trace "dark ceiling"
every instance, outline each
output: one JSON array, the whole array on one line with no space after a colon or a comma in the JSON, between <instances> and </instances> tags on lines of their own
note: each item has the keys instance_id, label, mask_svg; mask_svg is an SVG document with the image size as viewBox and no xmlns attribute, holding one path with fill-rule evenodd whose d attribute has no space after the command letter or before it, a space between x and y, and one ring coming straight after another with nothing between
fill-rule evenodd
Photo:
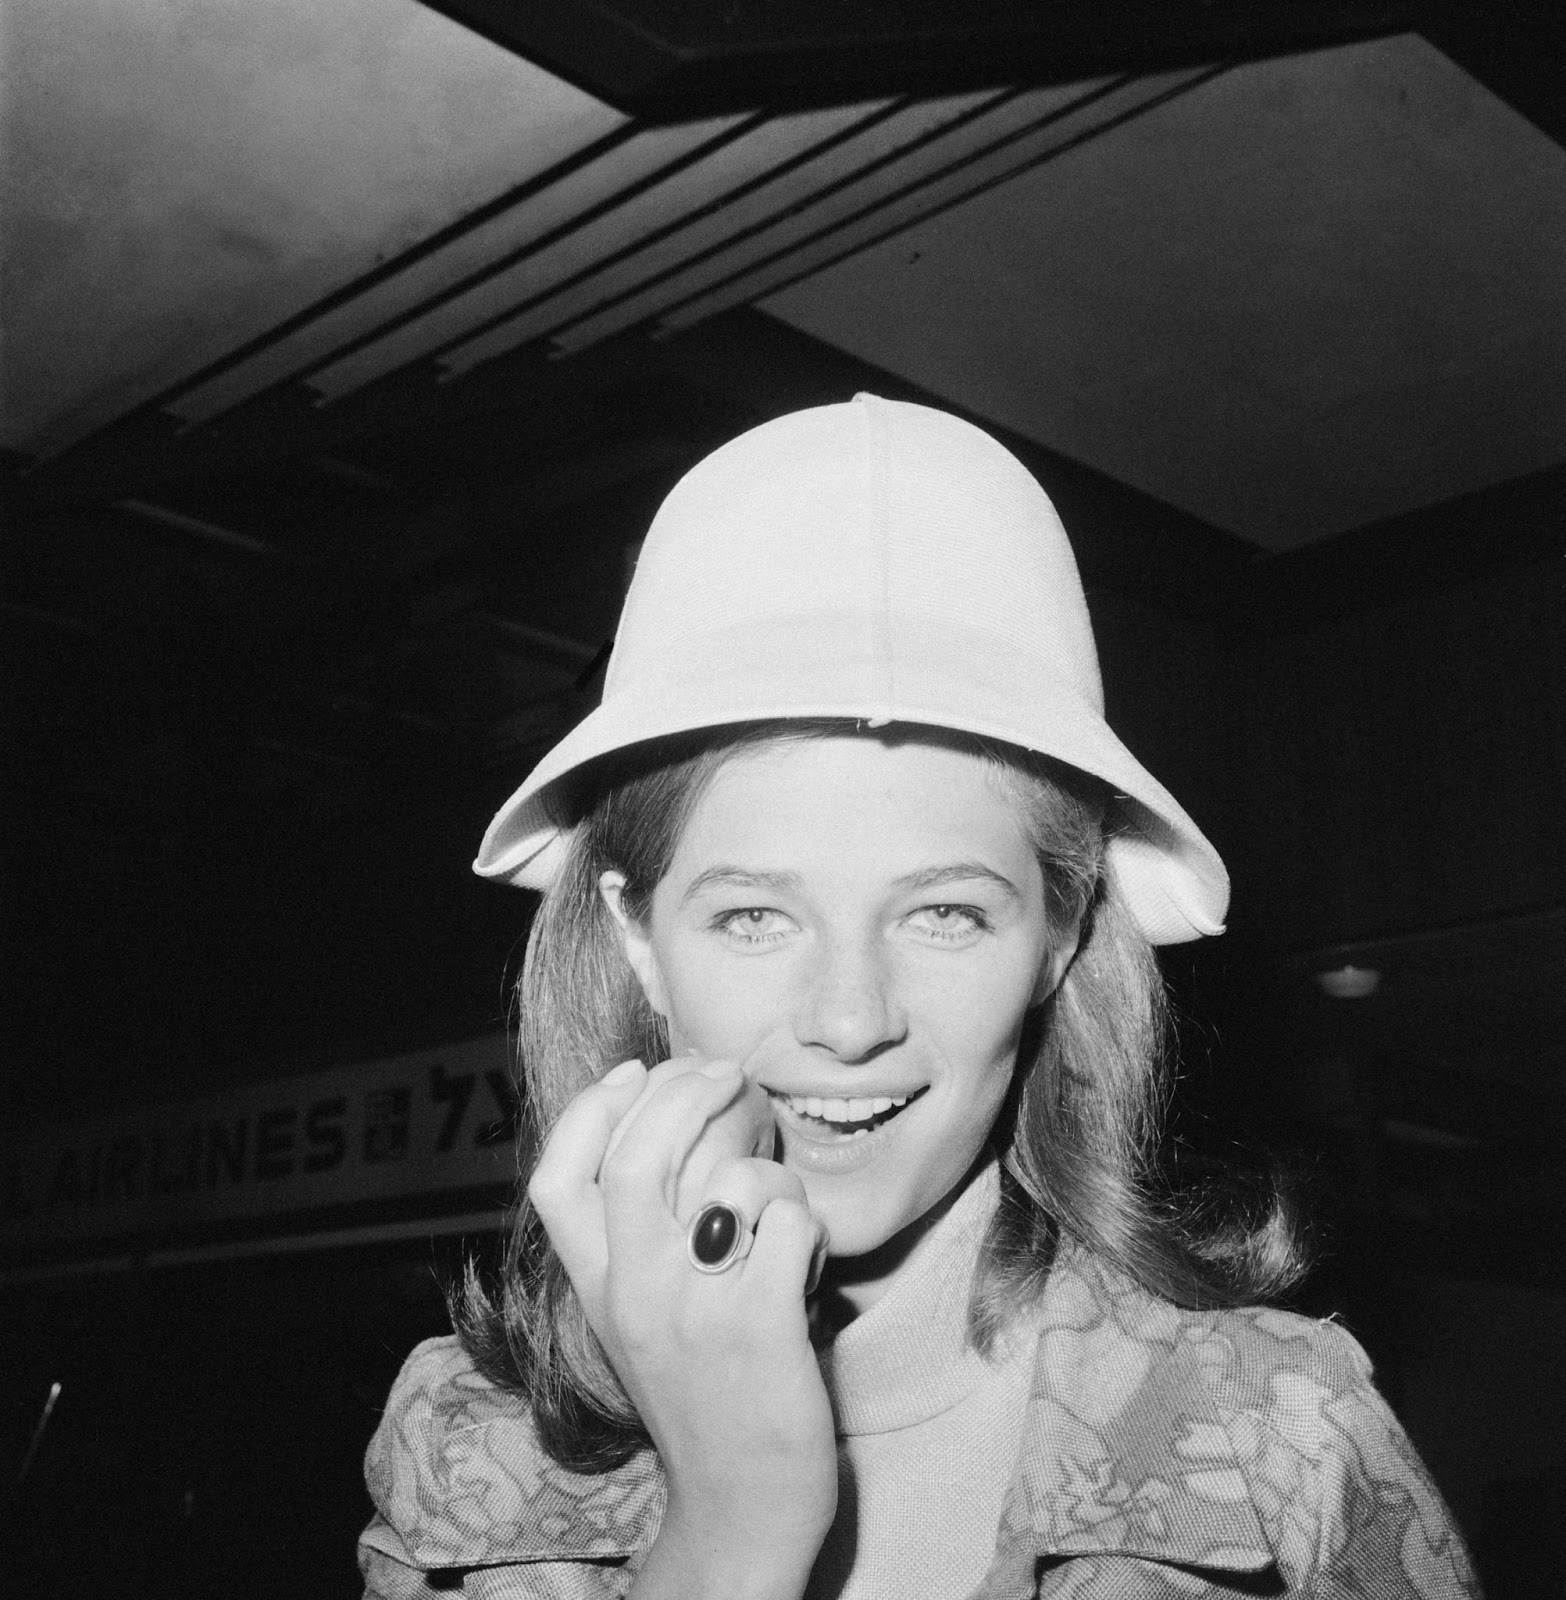
<instances>
[{"instance_id":1,"label":"dark ceiling","mask_svg":"<svg viewBox=\"0 0 1566 1600\"><path fill-rule=\"evenodd\" d=\"M725 110L829 104L882 93L942 93L1006 82L1072 82L1103 72L1148 73L1180 66L1253 59L1393 33L1419 32L1556 138L1566 131L1566 95L1557 69L1566 26L1549 0L1486 4L1465 0L1126 0L1041 6L1025 0L990 0L958 9L940 0L730 0L569 0L543 7L512 0L440 0L436 8L627 111L671 119Z\"/></svg>"}]
</instances>

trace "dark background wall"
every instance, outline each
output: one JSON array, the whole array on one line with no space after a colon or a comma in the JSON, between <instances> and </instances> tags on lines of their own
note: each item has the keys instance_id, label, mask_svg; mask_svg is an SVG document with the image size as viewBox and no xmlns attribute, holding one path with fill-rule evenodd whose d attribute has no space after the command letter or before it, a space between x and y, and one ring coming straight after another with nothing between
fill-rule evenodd
<instances>
[{"instance_id":1,"label":"dark background wall","mask_svg":"<svg viewBox=\"0 0 1566 1600\"><path fill-rule=\"evenodd\" d=\"M1566 703L1566 587L1559 549L1562 483L1550 473L1269 562L1237 637L1233 657L1239 768L1251 817L1247 858L1267 892L1255 898L1258 933L1272 946L1321 946L1540 910L1566 900L1566 841L1559 826L1565 795L1562 706Z\"/></svg>"}]
</instances>

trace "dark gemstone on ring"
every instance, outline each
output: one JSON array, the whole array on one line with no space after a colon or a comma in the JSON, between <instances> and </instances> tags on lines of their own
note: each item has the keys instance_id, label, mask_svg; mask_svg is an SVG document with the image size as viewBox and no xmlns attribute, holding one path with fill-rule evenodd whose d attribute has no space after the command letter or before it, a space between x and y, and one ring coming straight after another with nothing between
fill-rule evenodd
<instances>
[{"instance_id":1,"label":"dark gemstone on ring","mask_svg":"<svg viewBox=\"0 0 1566 1600\"><path fill-rule=\"evenodd\" d=\"M700 1215L692 1232L691 1248L696 1259L705 1265L716 1266L728 1257L738 1242L741 1219L733 1208L725 1204L715 1204L706 1208Z\"/></svg>"}]
</instances>

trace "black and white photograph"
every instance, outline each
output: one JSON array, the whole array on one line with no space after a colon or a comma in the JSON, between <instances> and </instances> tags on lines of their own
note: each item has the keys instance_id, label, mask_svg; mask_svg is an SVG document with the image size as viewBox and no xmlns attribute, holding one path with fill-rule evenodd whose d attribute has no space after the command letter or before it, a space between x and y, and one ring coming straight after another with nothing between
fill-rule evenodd
<instances>
[{"instance_id":1,"label":"black and white photograph","mask_svg":"<svg viewBox=\"0 0 1566 1600\"><path fill-rule=\"evenodd\" d=\"M224 0L0 0L0 1086L0 1591L57 1600L1566 1600L1566 12L1540 0Z\"/></svg>"}]
</instances>

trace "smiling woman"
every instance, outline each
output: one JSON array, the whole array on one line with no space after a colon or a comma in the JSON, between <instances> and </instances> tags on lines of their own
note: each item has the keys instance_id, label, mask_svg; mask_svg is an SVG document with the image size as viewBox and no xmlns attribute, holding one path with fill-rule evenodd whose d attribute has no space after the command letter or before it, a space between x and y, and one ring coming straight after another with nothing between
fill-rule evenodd
<instances>
[{"instance_id":1,"label":"smiling woman","mask_svg":"<svg viewBox=\"0 0 1566 1600\"><path fill-rule=\"evenodd\" d=\"M470 1280L454 1306L459 1337L421 1345L404 1368L367 1461L378 1512L360 1547L370 1594L818 1597L1184 1594L1455 1595L1471 1584L1465 1555L1355 1343L1338 1327L1258 1308L1302 1270L1288 1201L1183 1208L1158 1182L1154 1160L1167 1033L1154 944L1220 931L1228 883L1211 845L1105 725L1091 635L1070 549L1044 495L1009 454L956 418L864 397L757 428L694 469L659 512L628 599L602 705L543 762L491 824L477 869L544 891L520 988L527 1187L499 1285Z\"/></svg>"}]
</instances>

